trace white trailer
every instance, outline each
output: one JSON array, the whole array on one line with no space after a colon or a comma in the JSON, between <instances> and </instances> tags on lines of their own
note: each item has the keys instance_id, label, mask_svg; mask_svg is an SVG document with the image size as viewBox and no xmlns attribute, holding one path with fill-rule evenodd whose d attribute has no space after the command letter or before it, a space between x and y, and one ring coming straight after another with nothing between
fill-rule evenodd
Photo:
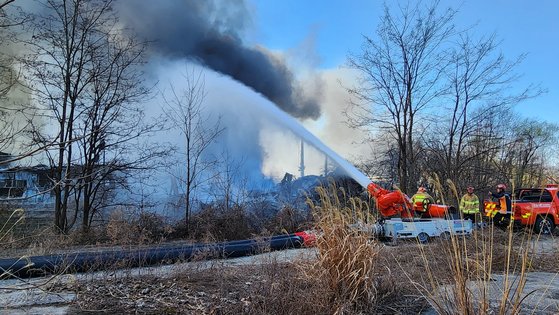
<instances>
[{"instance_id":1,"label":"white trailer","mask_svg":"<svg viewBox=\"0 0 559 315\"><path fill-rule=\"evenodd\" d=\"M473 229L473 224L471 220L455 219L431 218L426 218L410 220L403 220L399 218L393 218L391 219L381 220L376 223L372 224L359 223L351 225L352 228L361 233L367 233L382 240L396 242L401 239L416 239L421 243L427 243L431 237L440 237L444 239L450 239L451 236L470 235Z\"/></svg>"},{"instance_id":2,"label":"white trailer","mask_svg":"<svg viewBox=\"0 0 559 315\"><path fill-rule=\"evenodd\" d=\"M377 223L373 230L374 234L382 238L394 241L401 239L406 239L415 238L421 243L427 243L431 237L439 237L447 239L454 235L468 235L472 233L473 225L470 220L434 218L426 219L403 220L397 218L394 218Z\"/></svg>"}]
</instances>

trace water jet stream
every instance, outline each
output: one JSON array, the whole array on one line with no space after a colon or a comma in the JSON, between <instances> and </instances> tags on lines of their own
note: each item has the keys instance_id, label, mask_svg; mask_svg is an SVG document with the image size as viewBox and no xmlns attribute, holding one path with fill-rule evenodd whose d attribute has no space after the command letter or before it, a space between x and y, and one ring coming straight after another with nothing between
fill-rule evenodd
<instances>
[{"instance_id":1,"label":"water jet stream","mask_svg":"<svg viewBox=\"0 0 559 315\"><path fill-rule=\"evenodd\" d=\"M306 142L314 146L318 150L327 156L346 172L346 173L363 187L366 188L371 181L367 176L360 171L354 166L330 148L292 117L271 103L266 101L266 104L271 104L263 109L267 111L269 115L276 119L279 123L290 130L295 134L300 137ZM265 104L262 105L264 108Z\"/></svg>"}]
</instances>

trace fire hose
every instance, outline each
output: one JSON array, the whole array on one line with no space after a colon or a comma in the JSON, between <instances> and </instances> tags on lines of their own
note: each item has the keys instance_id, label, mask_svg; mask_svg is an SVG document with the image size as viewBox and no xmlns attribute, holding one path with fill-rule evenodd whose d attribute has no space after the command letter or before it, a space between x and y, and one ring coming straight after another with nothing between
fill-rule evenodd
<instances>
[{"instance_id":1,"label":"fire hose","mask_svg":"<svg viewBox=\"0 0 559 315\"><path fill-rule=\"evenodd\" d=\"M52 274L73 273L126 268L142 267L186 261L241 257L261 253L267 250L274 251L311 245L314 241L314 235L306 232L299 232L292 234L274 236L266 238L204 244L195 244L175 246L160 246L142 249L126 250L110 250L95 252L83 252L14 258L0 259L0 279L17 277L22 278L37 277Z\"/></svg>"}]
</instances>

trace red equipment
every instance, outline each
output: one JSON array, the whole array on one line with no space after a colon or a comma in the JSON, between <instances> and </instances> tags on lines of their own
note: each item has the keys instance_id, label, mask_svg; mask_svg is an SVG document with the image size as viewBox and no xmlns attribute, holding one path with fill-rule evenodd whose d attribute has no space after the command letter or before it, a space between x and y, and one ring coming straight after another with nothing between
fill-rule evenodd
<instances>
[{"instance_id":1,"label":"red equipment","mask_svg":"<svg viewBox=\"0 0 559 315\"><path fill-rule=\"evenodd\" d=\"M392 217L399 214L402 219L413 219L415 213L410 198L399 190L391 191L383 188L374 183L370 183L367 188L370 194L376 201L378 210L383 218ZM447 214L448 206L436 204L428 204L425 213L421 216L435 218L442 218Z\"/></svg>"},{"instance_id":2,"label":"red equipment","mask_svg":"<svg viewBox=\"0 0 559 315\"><path fill-rule=\"evenodd\" d=\"M382 188L374 183L370 183L367 188L372 197L376 200L378 209L383 217L391 217L400 214L402 218L413 218L413 208L410 200L408 196L398 190L394 191L390 191Z\"/></svg>"}]
</instances>

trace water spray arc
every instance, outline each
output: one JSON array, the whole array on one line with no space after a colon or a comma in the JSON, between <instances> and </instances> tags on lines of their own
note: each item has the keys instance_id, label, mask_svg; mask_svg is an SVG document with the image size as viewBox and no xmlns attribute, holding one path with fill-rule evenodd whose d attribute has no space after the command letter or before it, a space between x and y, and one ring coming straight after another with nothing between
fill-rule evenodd
<instances>
[{"instance_id":1,"label":"water spray arc","mask_svg":"<svg viewBox=\"0 0 559 315\"><path fill-rule=\"evenodd\" d=\"M364 188L372 181L369 178L350 163L330 148L292 117L268 101L259 102L259 103L269 116L276 121L282 126L288 129L301 138L301 163L299 169L303 175L304 166L303 143L310 144L325 155L327 159L329 159L335 163Z\"/></svg>"}]
</instances>

